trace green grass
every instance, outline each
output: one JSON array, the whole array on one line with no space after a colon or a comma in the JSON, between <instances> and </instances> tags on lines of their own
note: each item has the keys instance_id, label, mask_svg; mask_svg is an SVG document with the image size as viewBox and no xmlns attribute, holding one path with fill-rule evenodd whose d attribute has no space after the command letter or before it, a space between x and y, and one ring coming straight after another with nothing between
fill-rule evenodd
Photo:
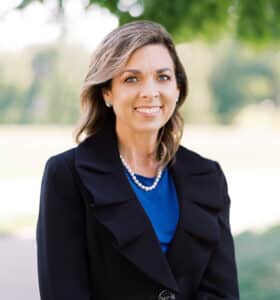
<instances>
[{"instance_id":1,"label":"green grass","mask_svg":"<svg viewBox=\"0 0 280 300\"><path fill-rule=\"evenodd\" d=\"M239 277L241 297L242 300L280 300L280 286L279 282L280 278L280 225L272 228L260 234L256 234L249 232L245 232L235 237L235 243Z\"/></svg>"}]
</instances>

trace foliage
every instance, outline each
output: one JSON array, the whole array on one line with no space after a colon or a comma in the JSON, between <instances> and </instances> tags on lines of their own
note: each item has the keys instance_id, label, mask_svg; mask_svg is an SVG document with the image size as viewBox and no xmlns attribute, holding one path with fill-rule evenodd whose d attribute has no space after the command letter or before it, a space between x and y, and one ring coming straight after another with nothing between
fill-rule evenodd
<instances>
[{"instance_id":1,"label":"foliage","mask_svg":"<svg viewBox=\"0 0 280 300\"><path fill-rule=\"evenodd\" d=\"M24 106L25 96L27 89L28 81L21 79L22 71L23 69L26 75L28 73L27 64L23 64L21 59L18 57L11 57L11 55L2 55L0 63L0 120L1 123L16 123L21 122L22 117L24 114Z\"/></svg>"},{"instance_id":2,"label":"foliage","mask_svg":"<svg viewBox=\"0 0 280 300\"><path fill-rule=\"evenodd\" d=\"M225 123L233 123L239 115L240 111L245 109L249 104L272 103L276 109L280 107L280 55L268 51L258 55L247 50L234 42L226 42L214 47L210 47L200 43L187 44L178 46L178 51L187 72L189 79L190 93L182 111L187 122L209 123L217 121ZM79 96L82 81L86 73L87 65L90 55L81 48L73 45L68 46L62 41L49 46L28 48L21 53L0 54L0 123L33 123L74 124L78 120Z\"/></svg>"},{"instance_id":3,"label":"foliage","mask_svg":"<svg viewBox=\"0 0 280 300\"><path fill-rule=\"evenodd\" d=\"M262 102L266 99L270 99L275 105L279 105L279 76L274 65L277 61L274 55L266 53L256 56L250 56L237 44L231 43L226 51L223 52L227 54L218 60L209 77L209 86L212 92L215 112L221 122L226 123L231 123L238 112L244 107L252 103L258 103Z\"/></svg>"},{"instance_id":4,"label":"foliage","mask_svg":"<svg viewBox=\"0 0 280 300\"><path fill-rule=\"evenodd\" d=\"M226 1L206 0L175 0L171 1L151 0L90 0L88 7L92 5L98 5L107 8L114 14L118 16L121 24L138 19L146 19L158 22L165 26L178 42L182 42L199 37L208 39L215 39L224 33L230 31L240 40L259 45L266 45L272 43L279 43L280 37L280 0L257 0L253 1L247 0L230 0ZM36 1L45 2L45 0L22 0L22 2L17 8L22 9L32 2ZM63 12L63 8L67 0L57 0L57 6L59 13Z\"/></svg>"},{"instance_id":5,"label":"foliage","mask_svg":"<svg viewBox=\"0 0 280 300\"><path fill-rule=\"evenodd\" d=\"M23 113L23 105L24 99L23 95L24 91L10 83L1 82L0 87L1 92L0 95L0 121L1 123L20 122L21 119L24 114Z\"/></svg>"},{"instance_id":6,"label":"foliage","mask_svg":"<svg viewBox=\"0 0 280 300\"><path fill-rule=\"evenodd\" d=\"M235 239L235 244L238 268L241 297L242 300L276 300L280 299L280 288L279 284L280 272L280 226L276 226L260 234L254 234L250 232L245 232L239 235Z\"/></svg>"},{"instance_id":7,"label":"foliage","mask_svg":"<svg viewBox=\"0 0 280 300\"><path fill-rule=\"evenodd\" d=\"M26 61L25 65L17 65L15 57L19 54L10 54L8 62L5 61L5 56L0 58L0 78L2 78L0 85L0 123L15 123L22 124L39 123L72 124L76 122L78 117L79 103L79 94L81 82L85 72L87 60L89 55L81 48L69 47L59 44L51 46L25 49L25 51L20 55L21 61ZM20 85L21 75L29 78L24 81ZM11 79L7 76L7 70L9 70Z\"/></svg>"},{"instance_id":8,"label":"foliage","mask_svg":"<svg viewBox=\"0 0 280 300\"><path fill-rule=\"evenodd\" d=\"M55 66L54 71L48 81L46 81L42 90L42 96L46 99L48 99L47 120L48 123L63 124L69 124L77 122L79 111L79 99L80 85L83 78L83 69L86 65L84 59L89 56L82 56L83 53L79 53L78 49L75 51L66 48L62 49L57 49L58 53L58 58Z\"/></svg>"}]
</instances>

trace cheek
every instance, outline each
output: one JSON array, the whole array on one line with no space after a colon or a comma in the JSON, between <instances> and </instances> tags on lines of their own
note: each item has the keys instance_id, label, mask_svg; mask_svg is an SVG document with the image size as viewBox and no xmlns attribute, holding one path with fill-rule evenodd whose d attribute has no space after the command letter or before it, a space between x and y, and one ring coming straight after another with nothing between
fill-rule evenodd
<instances>
[{"instance_id":1,"label":"cheek","mask_svg":"<svg viewBox=\"0 0 280 300\"><path fill-rule=\"evenodd\" d=\"M165 100L167 105L171 106L175 106L176 104L177 93L175 91L174 93L170 93L166 94Z\"/></svg>"},{"instance_id":2,"label":"cheek","mask_svg":"<svg viewBox=\"0 0 280 300\"><path fill-rule=\"evenodd\" d=\"M135 95L135 90L126 88L116 90L113 94L113 102L115 105L116 106L124 106L129 104L132 100Z\"/></svg>"},{"instance_id":3,"label":"cheek","mask_svg":"<svg viewBox=\"0 0 280 300\"><path fill-rule=\"evenodd\" d=\"M167 96L166 94L165 101L166 112L171 118L171 116L175 110L176 106L177 93L176 91L171 93L169 92Z\"/></svg>"},{"instance_id":4,"label":"cheek","mask_svg":"<svg viewBox=\"0 0 280 300\"><path fill-rule=\"evenodd\" d=\"M175 103L176 99L176 98L178 94L178 90L175 84L172 84L167 86L162 90L162 94L166 96L164 97L167 98L170 102L174 101Z\"/></svg>"},{"instance_id":5,"label":"cheek","mask_svg":"<svg viewBox=\"0 0 280 300\"><path fill-rule=\"evenodd\" d=\"M129 102L129 98L125 97L118 97L117 99L116 97L113 103L113 109L116 116L118 118L125 119L123 118L129 117L129 116L132 112L132 105L130 100Z\"/></svg>"}]
</instances>

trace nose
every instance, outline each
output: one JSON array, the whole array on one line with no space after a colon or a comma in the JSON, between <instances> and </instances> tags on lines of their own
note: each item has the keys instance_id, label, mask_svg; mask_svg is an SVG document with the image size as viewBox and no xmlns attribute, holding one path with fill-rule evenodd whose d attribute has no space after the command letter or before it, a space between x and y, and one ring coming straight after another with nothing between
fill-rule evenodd
<instances>
[{"instance_id":1,"label":"nose","mask_svg":"<svg viewBox=\"0 0 280 300\"><path fill-rule=\"evenodd\" d=\"M160 95L159 90L157 83L153 78L148 78L142 83L140 91L140 97L147 99L151 99L156 98Z\"/></svg>"}]
</instances>

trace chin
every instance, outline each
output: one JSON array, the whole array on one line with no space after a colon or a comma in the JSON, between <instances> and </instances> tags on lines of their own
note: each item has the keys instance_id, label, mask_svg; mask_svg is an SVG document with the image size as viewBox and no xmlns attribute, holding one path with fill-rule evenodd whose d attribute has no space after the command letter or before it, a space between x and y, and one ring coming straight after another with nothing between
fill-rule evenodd
<instances>
[{"instance_id":1,"label":"chin","mask_svg":"<svg viewBox=\"0 0 280 300\"><path fill-rule=\"evenodd\" d=\"M160 129L161 128L165 125L163 124L142 124L134 127L135 131L135 132L140 133L145 133L149 134L148 133L152 134L157 133Z\"/></svg>"}]
</instances>

